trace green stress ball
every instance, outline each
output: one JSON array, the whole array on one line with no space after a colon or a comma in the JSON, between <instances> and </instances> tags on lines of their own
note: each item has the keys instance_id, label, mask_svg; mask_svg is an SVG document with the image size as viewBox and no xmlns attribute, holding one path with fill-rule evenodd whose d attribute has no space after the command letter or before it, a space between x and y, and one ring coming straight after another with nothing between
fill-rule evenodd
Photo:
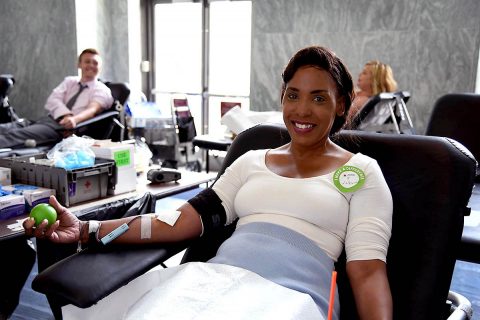
<instances>
[{"instance_id":1,"label":"green stress ball","mask_svg":"<svg viewBox=\"0 0 480 320\"><path fill-rule=\"evenodd\" d=\"M46 203L41 203L39 204L38 204L32 209L30 213L30 217L33 217L35 221L35 225L38 226L44 219L48 220L48 226L52 225L56 221L57 217L57 213L55 209L50 205Z\"/></svg>"}]
</instances>

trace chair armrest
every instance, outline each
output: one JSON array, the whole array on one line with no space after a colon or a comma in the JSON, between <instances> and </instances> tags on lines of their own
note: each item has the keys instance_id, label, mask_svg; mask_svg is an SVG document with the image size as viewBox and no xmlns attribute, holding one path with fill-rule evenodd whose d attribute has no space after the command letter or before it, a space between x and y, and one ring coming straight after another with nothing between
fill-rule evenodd
<instances>
[{"instance_id":1,"label":"chair armrest","mask_svg":"<svg viewBox=\"0 0 480 320\"><path fill-rule=\"evenodd\" d=\"M119 112L117 111L107 111L102 113L101 113L94 117L84 121L78 124L75 128L76 129L81 128L101 120L112 117L113 116L114 117L118 116Z\"/></svg>"},{"instance_id":2,"label":"chair armrest","mask_svg":"<svg viewBox=\"0 0 480 320\"><path fill-rule=\"evenodd\" d=\"M192 144L200 148L206 149L223 151L227 151L230 146L232 143L232 139L220 137L217 137L209 135L198 135L200 136L195 136L192 141Z\"/></svg>"},{"instance_id":3,"label":"chair armrest","mask_svg":"<svg viewBox=\"0 0 480 320\"><path fill-rule=\"evenodd\" d=\"M36 276L32 283L33 290L45 294L50 299L61 301L65 304L72 304L81 308L90 307L98 301L142 274L180 252L187 247L188 243L180 243L158 246L118 246L112 245L107 248L96 250L87 249L66 258L52 265Z\"/></svg>"},{"instance_id":4,"label":"chair armrest","mask_svg":"<svg viewBox=\"0 0 480 320\"><path fill-rule=\"evenodd\" d=\"M119 113L118 111L113 110L111 111L107 111L99 114L94 117L84 121L80 123L74 128L71 130L75 131L79 129L87 126L91 124L107 118L116 117L120 114ZM58 128L57 131L63 131L66 129L62 128Z\"/></svg>"},{"instance_id":5,"label":"chair armrest","mask_svg":"<svg viewBox=\"0 0 480 320\"><path fill-rule=\"evenodd\" d=\"M467 320L471 319L473 315L473 311L472 306L469 300L462 295L453 291L449 291L448 296L448 301L452 302L452 307L453 311L448 318L448 320Z\"/></svg>"}]
</instances>

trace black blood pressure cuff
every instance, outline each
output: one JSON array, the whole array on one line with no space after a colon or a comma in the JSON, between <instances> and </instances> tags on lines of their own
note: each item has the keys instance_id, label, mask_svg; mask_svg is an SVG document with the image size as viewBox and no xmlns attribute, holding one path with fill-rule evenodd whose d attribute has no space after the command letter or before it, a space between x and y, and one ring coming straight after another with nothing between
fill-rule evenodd
<instances>
[{"instance_id":1,"label":"black blood pressure cuff","mask_svg":"<svg viewBox=\"0 0 480 320\"><path fill-rule=\"evenodd\" d=\"M188 200L188 203L194 207L201 217L202 222L203 226L203 231L202 235L209 234L213 230L217 228L225 226L226 222L226 213L221 200L212 188L206 188L194 197Z\"/></svg>"}]
</instances>

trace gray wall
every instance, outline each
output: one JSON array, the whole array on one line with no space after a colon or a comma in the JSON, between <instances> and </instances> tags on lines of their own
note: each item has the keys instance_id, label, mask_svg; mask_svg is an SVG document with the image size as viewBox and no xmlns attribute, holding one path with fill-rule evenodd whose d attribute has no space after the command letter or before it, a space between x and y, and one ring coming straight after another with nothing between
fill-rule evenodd
<instances>
[{"instance_id":1,"label":"gray wall","mask_svg":"<svg viewBox=\"0 0 480 320\"><path fill-rule=\"evenodd\" d=\"M332 49L346 62L356 82L358 75L367 60L378 59L391 65L400 89L410 91L412 95L408 107L418 133L423 134L433 105L438 96L451 92L474 92L480 41L480 0L334 0L253 0L251 99L251 107L255 110L280 110L279 93L282 71L290 56L299 49L305 46L315 44L326 46Z\"/></svg>"},{"instance_id":2,"label":"gray wall","mask_svg":"<svg viewBox=\"0 0 480 320\"><path fill-rule=\"evenodd\" d=\"M66 75L77 75L77 48L75 6L75 0L0 0L0 10L2 17L0 21L0 74L10 73L14 75L16 82L9 96L10 102L20 116L33 120L37 119L45 114L43 107L46 100L52 89L60 83ZM101 78L113 81L128 81L128 59L127 0L97 0L98 36L98 48L102 54L104 62Z\"/></svg>"},{"instance_id":3,"label":"gray wall","mask_svg":"<svg viewBox=\"0 0 480 320\"><path fill-rule=\"evenodd\" d=\"M289 57L300 48L309 45L318 44L330 47L347 63L355 79L367 60L378 59L392 66L401 90L411 91L412 97L408 105L418 132L423 133L433 104L438 97L449 92L474 92L480 39L480 0L310 0L253 0L251 104L253 110L279 110L280 75ZM0 23L0 73L12 73L17 81L10 96L10 101L20 115L34 120L44 114L43 105L49 93L65 76L76 73L75 0L0 0L0 9L2 16ZM128 45L127 0L97 0L98 35L98 47L104 58L104 66L101 78L113 81L128 81Z\"/></svg>"},{"instance_id":4,"label":"gray wall","mask_svg":"<svg viewBox=\"0 0 480 320\"><path fill-rule=\"evenodd\" d=\"M97 35L98 43L98 48L104 58L104 62L102 74L103 79L112 81L129 82L128 39L128 7L127 0L97 0L97 10L98 30Z\"/></svg>"},{"instance_id":5,"label":"gray wall","mask_svg":"<svg viewBox=\"0 0 480 320\"><path fill-rule=\"evenodd\" d=\"M31 119L36 119L44 114L43 105L51 90L67 75L76 74L76 46L75 1L41 0L1 0L0 5L0 11L2 15L0 22L0 74L8 73L14 75L16 82L9 96L10 102L15 108L19 116Z\"/></svg>"}]
</instances>

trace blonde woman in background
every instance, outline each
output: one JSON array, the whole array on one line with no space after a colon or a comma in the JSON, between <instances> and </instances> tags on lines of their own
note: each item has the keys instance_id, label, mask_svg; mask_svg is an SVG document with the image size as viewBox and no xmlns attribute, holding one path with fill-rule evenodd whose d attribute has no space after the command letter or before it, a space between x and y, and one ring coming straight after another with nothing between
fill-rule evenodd
<instances>
[{"instance_id":1,"label":"blonde woman in background","mask_svg":"<svg viewBox=\"0 0 480 320\"><path fill-rule=\"evenodd\" d=\"M350 123L351 121L358 113L370 98L382 92L393 92L397 90L397 83L394 78L392 68L388 65L377 60L373 60L366 63L357 80L357 88L356 96L352 103L348 116L347 122Z\"/></svg>"}]
</instances>

